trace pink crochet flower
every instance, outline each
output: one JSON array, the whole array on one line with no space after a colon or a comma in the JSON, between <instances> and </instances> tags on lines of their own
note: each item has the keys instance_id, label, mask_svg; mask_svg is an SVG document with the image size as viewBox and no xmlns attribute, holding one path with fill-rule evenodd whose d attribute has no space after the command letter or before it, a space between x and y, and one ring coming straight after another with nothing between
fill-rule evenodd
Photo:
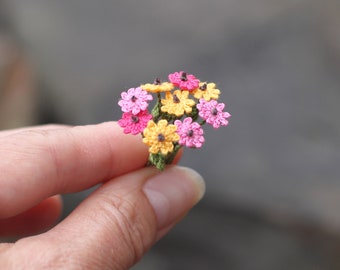
<instances>
[{"instance_id":1,"label":"pink crochet flower","mask_svg":"<svg viewBox=\"0 0 340 270\"><path fill-rule=\"evenodd\" d=\"M131 88L126 92L122 92L121 94L121 98L122 98L118 103L121 108L123 112L131 112L135 115L139 113L141 111L145 111L148 106L148 101L153 100L152 95L148 94L146 91L139 87L135 88Z\"/></svg>"},{"instance_id":2,"label":"pink crochet flower","mask_svg":"<svg viewBox=\"0 0 340 270\"><path fill-rule=\"evenodd\" d=\"M146 111L141 111L137 114L135 115L130 112L123 113L122 118L118 122L119 125L124 128L124 133L127 134L131 133L131 134L135 135L139 133L144 132L143 131L147 125L148 121L152 119L152 115L148 113L148 111L144 110Z\"/></svg>"},{"instance_id":3,"label":"pink crochet flower","mask_svg":"<svg viewBox=\"0 0 340 270\"><path fill-rule=\"evenodd\" d=\"M213 100L207 101L203 99L199 99L200 104L197 104L197 108L199 111L199 116L203 118L207 123L212 125L214 128L218 128L221 126L227 126L228 124L228 120L227 120L231 115L227 112L223 112L225 105L224 103L219 103L215 100Z\"/></svg>"},{"instance_id":4,"label":"pink crochet flower","mask_svg":"<svg viewBox=\"0 0 340 270\"><path fill-rule=\"evenodd\" d=\"M187 74L186 72L180 71L181 72L176 72L168 75L169 81L174 85L178 87L182 90L186 90L191 91L199 87L199 82L200 82L195 76L191 74Z\"/></svg>"},{"instance_id":5,"label":"pink crochet flower","mask_svg":"<svg viewBox=\"0 0 340 270\"><path fill-rule=\"evenodd\" d=\"M177 127L177 132L180 136L179 145L184 145L188 147L193 147L200 148L204 142L205 140L203 136L203 130L200 125L196 122L193 122L192 118L191 117L187 117L181 122L180 120L176 120L174 123Z\"/></svg>"}]
</instances>

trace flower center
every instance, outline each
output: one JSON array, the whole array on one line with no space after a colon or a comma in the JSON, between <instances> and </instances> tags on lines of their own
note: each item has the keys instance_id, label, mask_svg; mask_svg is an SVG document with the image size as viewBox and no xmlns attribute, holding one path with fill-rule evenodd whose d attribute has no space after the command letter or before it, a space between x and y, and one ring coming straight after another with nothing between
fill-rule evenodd
<instances>
[{"instance_id":1,"label":"flower center","mask_svg":"<svg viewBox=\"0 0 340 270\"><path fill-rule=\"evenodd\" d=\"M207 89L207 84L205 83L198 88L203 91Z\"/></svg>"},{"instance_id":2,"label":"flower center","mask_svg":"<svg viewBox=\"0 0 340 270\"><path fill-rule=\"evenodd\" d=\"M158 78L155 79L153 84L156 85L160 85L161 83L160 79Z\"/></svg>"},{"instance_id":3,"label":"flower center","mask_svg":"<svg viewBox=\"0 0 340 270\"><path fill-rule=\"evenodd\" d=\"M180 103L180 100L176 94L174 94L173 97L173 102L176 103Z\"/></svg>"},{"instance_id":4,"label":"flower center","mask_svg":"<svg viewBox=\"0 0 340 270\"><path fill-rule=\"evenodd\" d=\"M214 107L211 111L211 114L215 116L218 114L218 110L215 108Z\"/></svg>"},{"instance_id":5,"label":"flower center","mask_svg":"<svg viewBox=\"0 0 340 270\"><path fill-rule=\"evenodd\" d=\"M182 72L180 79L182 81L187 81L188 80L187 75L187 73L186 72Z\"/></svg>"},{"instance_id":6,"label":"flower center","mask_svg":"<svg viewBox=\"0 0 340 270\"><path fill-rule=\"evenodd\" d=\"M188 130L187 132L187 136L190 137L192 137L194 134L193 130Z\"/></svg>"},{"instance_id":7,"label":"flower center","mask_svg":"<svg viewBox=\"0 0 340 270\"><path fill-rule=\"evenodd\" d=\"M134 102L137 100L137 97L133 95L131 98L131 101Z\"/></svg>"},{"instance_id":8,"label":"flower center","mask_svg":"<svg viewBox=\"0 0 340 270\"><path fill-rule=\"evenodd\" d=\"M159 142L163 142L165 140L165 136L161 133L159 133L157 137L157 139Z\"/></svg>"},{"instance_id":9,"label":"flower center","mask_svg":"<svg viewBox=\"0 0 340 270\"><path fill-rule=\"evenodd\" d=\"M138 123L139 121L139 117L134 115L130 117L132 118L131 119L132 123Z\"/></svg>"}]
</instances>

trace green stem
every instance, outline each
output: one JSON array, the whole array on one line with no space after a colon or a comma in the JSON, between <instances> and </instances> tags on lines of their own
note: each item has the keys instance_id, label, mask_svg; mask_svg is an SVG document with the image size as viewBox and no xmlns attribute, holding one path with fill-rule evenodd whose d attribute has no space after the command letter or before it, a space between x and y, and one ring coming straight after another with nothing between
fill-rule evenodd
<instances>
[{"instance_id":1,"label":"green stem","mask_svg":"<svg viewBox=\"0 0 340 270\"><path fill-rule=\"evenodd\" d=\"M161 112L161 95L158 91L157 95L158 99L157 105L158 103L159 112Z\"/></svg>"},{"instance_id":2,"label":"green stem","mask_svg":"<svg viewBox=\"0 0 340 270\"><path fill-rule=\"evenodd\" d=\"M203 120L199 123L202 127L206 122L206 120Z\"/></svg>"},{"instance_id":3,"label":"green stem","mask_svg":"<svg viewBox=\"0 0 340 270\"><path fill-rule=\"evenodd\" d=\"M173 152L169 153L168 155L164 155L160 153L154 154L152 154L150 153L148 161L146 164L146 166L154 166L160 170L162 171L165 169L166 165L171 164L176 156L176 155L181 147L182 146L177 143L174 143L174 147Z\"/></svg>"},{"instance_id":4,"label":"green stem","mask_svg":"<svg viewBox=\"0 0 340 270\"><path fill-rule=\"evenodd\" d=\"M174 146L174 148L173 152L172 152L166 156L165 163L167 164L171 164L176 156L178 152L181 147L182 146L177 143L175 143Z\"/></svg>"}]
</instances>

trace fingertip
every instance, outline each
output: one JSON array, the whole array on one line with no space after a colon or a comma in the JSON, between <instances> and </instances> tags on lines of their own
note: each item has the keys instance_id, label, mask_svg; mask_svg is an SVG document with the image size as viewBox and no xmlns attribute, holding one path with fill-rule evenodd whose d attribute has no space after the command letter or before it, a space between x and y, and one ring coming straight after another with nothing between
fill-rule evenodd
<instances>
[{"instance_id":1,"label":"fingertip","mask_svg":"<svg viewBox=\"0 0 340 270\"><path fill-rule=\"evenodd\" d=\"M184 167L174 166L169 168L162 173L158 174L147 181L143 188L143 190L147 197L154 211L157 218L159 230L173 223L182 217L188 211L203 197L205 190L205 184L203 179L196 171Z\"/></svg>"}]
</instances>

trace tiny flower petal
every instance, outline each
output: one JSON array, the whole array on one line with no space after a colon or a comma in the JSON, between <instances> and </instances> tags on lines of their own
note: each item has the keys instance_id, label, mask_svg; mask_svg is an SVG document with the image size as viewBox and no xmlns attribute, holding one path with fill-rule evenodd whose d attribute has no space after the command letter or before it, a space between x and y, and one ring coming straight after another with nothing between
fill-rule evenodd
<instances>
[{"instance_id":1,"label":"tiny flower petal","mask_svg":"<svg viewBox=\"0 0 340 270\"><path fill-rule=\"evenodd\" d=\"M192 108L195 104L195 101L191 99L188 99L189 92L187 91L175 90L173 94L169 93L171 92L166 92L165 99L161 99L162 108L161 106L161 111L164 112L175 115L179 117L183 115L185 113L190 113L192 112Z\"/></svg>"},{"instance_id":2,"label":"tiny flower petal","mask_svg":"<svg viewBox=\"0 0 340 270\"><path fill-rule=\"evenodd\" d=\"M140 86L143 89L148 92L154 93L165 92L173 90L174 86L172 83L167 82L163 82L163 83L158 79L156 79L154 83L150 84L151 83L144 84Z\"/></svg>"},{"instance_id":3,"label":"tiny flower petal","mask_svg":"<svg viewBox=\"0 0 340 270\"><path fill-rule=\"evenodd\" d=\"M227 119L231 116L228 112L223 112L225 105L224 103L219 103L215 100L213 100L207 101L203 98L199 100L199 104L197 104L197 108L199 111L199 116L203 118L207 123L212 125L214 128L218 128L221 126L227 126L229 122L228 121Z\"/></svg>"},{"instance_id":4,"label":"tiny flower petal","mask_svg":"<svg viewBox=\"0 0 340 270\"><path fill-rule=\"evenodd\" d=\"M178 87L182 90L186 90L191 91L199 87L199 81L194 75L190 74L185 73L187 72L179 71L181 72L176 72L168 75L169 81L174 85Z\"/></svg>"},{"instance_id":5,"label":"tiny flower petal","mask_svg":"<svg viewBox=\"0 0 340 270\"><path fill-rule=\"evenodd\" d=\"M216 89L216 84L214 83L210 83L202 82L198 85L200 86L191 93L195 96L194 97L198 99L203 98L207 101L211 100L212 99L218 99L220 94L220 90L218 89Z\"/></svg>"},{"instance_id":6,"label":"tiny flower petal","mask_svg":"<svg viewBox=\"0 0 340 270\"><path fill-rule=\"evenodd\" d=\"M177 127L177 133L179 134L180 138L179 143L180 145L184 145L188 147L193 147L200 148L203 144L205 140L203 136L203 130L200 125L196 122L193 122L192 118L191 117L187 117L181 122L180 120L176 120L174 123Z\"/></svg>"},{"instance_id":7,"label":"tiny flower petal","mask_svg":"<svg viewBox=\"0 0 340 270\"><path fill-rule=\"evenodd\" d=\"M122 92L121 95L121 99L118 103L121 108L123 112L131 112L136 115L137 114L141 111L143 111L147 109L148 105L148 101L152 100L153 99L151 95L146 92L146 91L139 87L135 88L131 88L126 92Z\"/></svg>"},{"instance_id":8,"label":"tiny flower petal","mask_svg":"<svg viewBox=\"0 0 340 270\"><path fill-rule=\"evenodd\" d=\"M131 134L135 135L143 132L143 131L147 125L148 121L152 119L152 115L147 112L149 111L140 111L139 113L135 115L130 112L124 113L123 114L122 119L119 120L118 123L123 129L124 127L124 133L127 134L131 133Z\"/></svg>"},{"instance_id":9,"label":"tiny flower petal","mask_svg":"<svg viewBox=\"0 0 340 270\"><path fill-rule=\"evenodd\" d=\"M174 150L174 142L177 142L180 138L176 132L177 126L172 124L168 124L167 120L162 119L157 124L152 120L149 121L146 128L144 129L143 136L144 134L143 142L149 146L149 153L156 154L160 153L166 155Z\"/></svg>"}]
</instances>

